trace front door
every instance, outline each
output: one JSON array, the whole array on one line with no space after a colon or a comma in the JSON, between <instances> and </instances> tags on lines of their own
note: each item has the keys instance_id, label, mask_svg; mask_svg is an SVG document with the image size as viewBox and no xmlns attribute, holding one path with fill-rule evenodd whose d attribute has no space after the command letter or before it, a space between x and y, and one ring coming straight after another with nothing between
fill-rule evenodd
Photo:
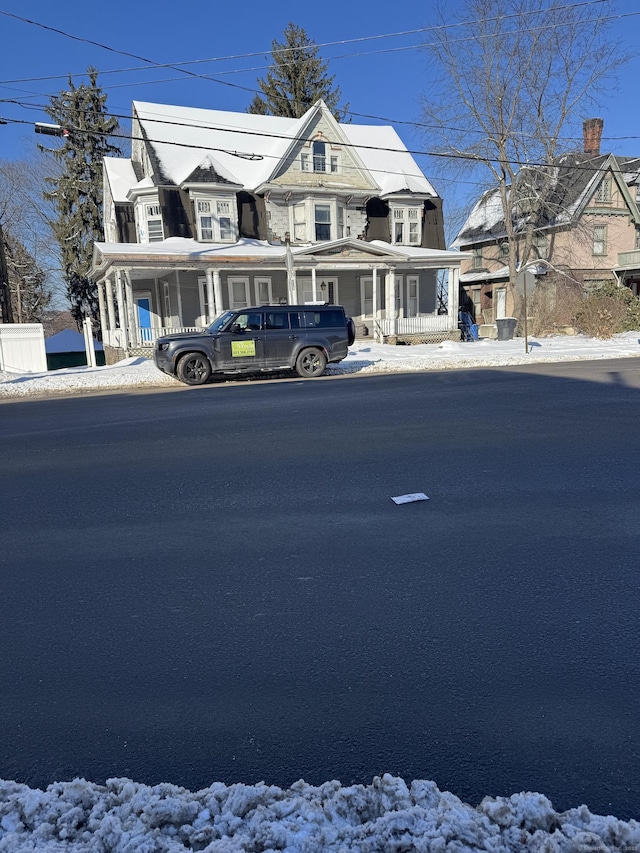
<instances>
[{"instance_id":1,"label":"front door","mask_svg":"<svg viewBox=\"0 0 640 853\"><path fill-rule=\"evenodd\" d=\"M506 288L499 288L495 290L495 319L501 319L506 317Z\"/></svg>"},{"instance_id":2,"label":"front door","mask_svg":"<svg viewBox=\"0 0 640 853\"><path fill-rule=\"evenodd\" d=\"M262 370L265 366L263 316L262 312L243 312L237 315L229 329L220 333L215 343L216 359L216 367L224 371L233 372L237 371L248 372Z\"/></svg>"},{"instance_id":3,"label":"front door","mask_svg":"<svg viewBox=\"0 0 640 853\"><path fill-rule=\"evenodd\" d=\"M314 299L313 282L311 278L299 278L298 280L302 296L302 304L308 304L319 303L336 304L337 300L337 279L321 276L317 276L315 297Z\"/></svg>"},{"instance_id":4,"label":"front door","mask_svg":"<svg viewBox=\"0 0 640 853\"><path fill-rule=\"evenodd\" d=\"M137 295L134 300L136 308L136 316L140 337L141 343L151 343L153 339L152 332L152 324L151 301L150 295Z\"/></svg>"}]
</instances>

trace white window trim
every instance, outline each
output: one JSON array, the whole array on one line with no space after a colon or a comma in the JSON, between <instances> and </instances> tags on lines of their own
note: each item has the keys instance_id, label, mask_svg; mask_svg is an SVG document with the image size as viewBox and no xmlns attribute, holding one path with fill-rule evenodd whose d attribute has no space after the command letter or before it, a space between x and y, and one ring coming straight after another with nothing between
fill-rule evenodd
<instances>
[{"instance_id":1,"label":"white window trim","mask_svg":"<svg viewBox=\"0 0 640 853\"><path fill-rule=\"evenodd\" d=\"M235 196L215 195L206 195L201 194L193 196L194 207L197 229L198 242L231 244L238 241L238 226ZM229 217L231 221L231 239L222 239L220 225L220 214L217 209L219 203L229 204ZM202 234L201 217L210 217L212 221L212 239L205 239ZM198 208L200 202L207 202L210 206L210 212L200 212Z\"/></svg>"},{"instance_id":2,"label":"white window trim","mask_svg":"<svg viewBox=\"0 0 640 853\"><path fill-rule=\"evenodd\" d=\"M402 204L392 204L390 207L391 233L391 244L402 245L420 246L422 241L422 208L414 204L400 205ZM417 222L418 226L416 234L416 239L409 241L410 231L410 224ZM396 226L397 222L402 224L402 241L397 241L395 237ZM410 215L410 211L414 213L414 217Z\"/></svg>"},{"instance_id":3,"label":"white window trim","mask_svg":"<svg viewBox=\"0 0 640 853\"><path fill-rule=\"evenodd\" d=\"M406 317L415 317L420 316L420 279L419 275L406 275L406 293L407 297L406 306ZM411 287L414 283L416 287L415 304L415 313L410 313L411 309L410 307L411 301L414 297L410 297Z\"/></svg>"},{"instance_id":4,"label":"white window trim","mask_svg":"<svg viewBox=\"0 0 640 853\"><path fill-rule=\"evenodd\" d=\"M289 230L295 242L320 244L337 240L345 236L348 227L347 206L335 198L316 196L309 196L302 200L289 205ZM330 236L328 241L319 241L315 239L315 228L316 224L315 213L316 205L330 207ZM339 223L338 212L342 208L342 236L338 234ZM304 220L296 219L296 210L300 213L304 204ZM305 238L298 238L295 234L301 234L304 230Z\"/></svg>"},{"instance_id":5,"label":"white window trim","mask_svg":"<svg viewBox=\"0 0 640 853\"><path fill-rule=\"evenodd\" d=\"M272 279L269 277L256 277L254 280L255 302L254 304L257 305L267 304L272 305L274 304L272 287ZM268 296L266 304L260 297L260 284L266 284L268 288Z\"/></svg>"},{"instance_id":6,"label":"white window trim","mask_svg":"<svg viewBox=\"0 0 640 853\"><path fill-rule=\"evenodd\" d=\"M248 277L235 277L228 277L227 283L229 298L229 306L231 310L241 310L245 308L251 307L250 296L250 281ZM244 304L235 303L233 297L233 284L242 283L245 287L245 295L246 299Z\"/></svg>"},{"instance_id":7,"label":"white window trim","mask_svg":"<svg viewBox=\"0 0 640 853\"><path fill-rule=\"evenodd\" d=\"M592 255L600 257L607 254L607 242L608 240L607 225L594 225L593 236L593 247ZM596 229L602 229L602 239L598 240L596 238ZM601 251L596 251L596 243L603 245Z\"/></svg>"},{"instance_id":8,"label":"white window trim","mask_svg":"<svg viewBox=\"0 0 640 853\"><path fill-rule=\"evenodd\" d=\"M164 239L164 224L162 216L162 212L158 196L146 196L140 198L135 205L135 213L139 243L143 244L147 244L151 242L159 242ZM149 221L156 221L160 222L162 238L150 240L149 229ZM156 214L149 214L149 207L157 207L159 212Z\"/></svg>"}]
</instances>

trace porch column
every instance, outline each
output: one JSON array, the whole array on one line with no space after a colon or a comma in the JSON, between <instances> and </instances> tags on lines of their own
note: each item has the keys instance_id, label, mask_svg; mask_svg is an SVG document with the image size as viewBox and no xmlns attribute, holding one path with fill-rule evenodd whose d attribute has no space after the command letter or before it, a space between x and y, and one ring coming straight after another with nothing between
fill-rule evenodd
<instances>
[{"instance_id":1,"label":"porch column","mask_svg":"<svg viewBox=\"0 0 640 853\"><path fill-rule=\"evenodd\" d=\"M110 331L116 329L113 285L112 280L109 276L105 281L106 298L108 317L108 326Z\"/></svg>"},{"instance_id":2,"label":"porch column","mask_svg":"<svg viewBox=\"0 0 640 853\"><path fill-rule=\"evenodd\" d=\"M378 331L376 323L378 298L378 282L377 269L375 266L372 271L372 312L373 334L374 339L377 339L378 335Z\"/></svg>"},{"instance_id":3,"label":"porch column","mask_svg":"<svg viewBox=\"0 0 640 853\"><path fill-rule=\"evenodd\" d=\"M207 314L207 323L212 323L216 315L216 307L214 297L214 286L212 272L210 269L206 269L206 287L208 311Z\"/></svg>"},{"instance_id":4,"label":"porch column","mask_svg":"<svg viewBox=\"0 0 640 853\"><path fill-rule=\"evenodd\" d=\"M386 299L386 312L388 333L391 335L397 335L397 320L395 302L396 273L395 268L391 268L386 278L386 291L385 295Z\"/></svg>"},{"instance_id":5,"label":"porch column","mask_svg":"<svg viewBox=\"0 0 640 853\"><path fill-rule=\"evenodd\" d=\"M103 339L105 333L107 330L107 314L105 302L104 287L104 280L97 282L97 287L99 306L100 325Z\"/></svg>"},{"instance_id":6,"label":"porch column","mask_svg":"<svg viewBox=\"0 0 640 853\"><path fill-rule=\"evenodd\" d=\"M138 341L137 326L135 312L135 307L133 299L133 293L130 269L124 269L125 286L125 291L127 314L127 320L129 332L128 337L129 342L135 346L138 346Z\"/></svg>"},{"instance_id":7,"label":"porch column","mask_svg":"<svg viewBox=\"0 0 640 853\"><path fill-rule=\"evenodd\" d=\"M223 300L221 280L219 269L214 269L212 273L215 302L215 312L218 316L223 310Z\"/></svg>"},{"instance_id":8,"label":"porch column","mask_svg":"<svg viewBox=\"0 0 640 853\"><path fill-rule=\"evenodd\" d=\"M122 278L123 274L121 270L116 270L116 277L117 298L118 312L118 324L122 334L118 342L126 351L128 343L128 328L127 313L125 309L125 298Z\"/></svg>"},{"instance_id":9,"label":"porch column","mask_svg":"<svg viewBox=\"0 0 640 853\"><path fill-rule=\"evenodd\" d=\"M314 267L311 268L312 286L312 299L314 302L318 302L317 293L317 289L316 268Z\"/></svg>"},{"instance_id":10,"label":"porch column","mask_svg":"<svg viewBox=\"0 0 640 853\"><path fill-rule=\"evenodd\" d=\"M448 283L448 296L447 301L448 307L449 329L451 331L458 329L459 295L459 267L449 268Z\"/></svg>"},{"instance_id":11,"label":"porch column","mask_svg":"<svg viewBox=\"0 0 640 853\"><path fill-rule=\"evenodd\" d=\"M178 317L178 326L183 327L184 325L182 307L181 287L180 282L180 275L179 270L176 270L177 299Z\"/></svg>"}]
</instances>

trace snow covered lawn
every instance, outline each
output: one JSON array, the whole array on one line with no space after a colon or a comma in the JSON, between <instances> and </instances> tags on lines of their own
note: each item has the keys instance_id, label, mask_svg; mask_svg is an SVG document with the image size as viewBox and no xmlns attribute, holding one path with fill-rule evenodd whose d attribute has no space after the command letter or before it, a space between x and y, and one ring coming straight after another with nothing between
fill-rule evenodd
<instances>
[{"instance_id":1,"label":"snow covered lawn","mask_svg":"<svg viewBox=\"0 0 640 853\"><path fill-rule=\"evenodd\" d=\"M501 342L484 339L478 342L458 343L448 341L441 344L402 346L357 343L350 348L348 357L342 362L327 368L328 375L401 372L496 366L640 356L640 332L628 332L604 341L583 336L557 336L529 340L529 352L525 353L524 338ZM39 395L73 393L92 390L124 389L134 387L179 387L181 383L157 370L151 360L140 358L129 358L113 366L92 368L81 367L36 374L12 374L0 372L0 398Z\"/></svg>"}]
</instances>

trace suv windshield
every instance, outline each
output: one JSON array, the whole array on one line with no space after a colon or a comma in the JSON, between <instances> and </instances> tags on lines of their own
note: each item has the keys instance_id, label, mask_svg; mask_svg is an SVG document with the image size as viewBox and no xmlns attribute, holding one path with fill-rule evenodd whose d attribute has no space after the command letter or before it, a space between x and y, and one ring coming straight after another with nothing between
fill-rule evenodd
<instances>
[{"instance_id":1,"label":"suv windshield","mask_svg":"<svg viewBox=\"0 0 640 853\"><path fill-rule=\"evenodd\" d=\"M220 315L219 315L207 329L207 333L216 333L220 331L229 320L236 312L231 311L227 311Z\"/></svg>"}]
</instances>

